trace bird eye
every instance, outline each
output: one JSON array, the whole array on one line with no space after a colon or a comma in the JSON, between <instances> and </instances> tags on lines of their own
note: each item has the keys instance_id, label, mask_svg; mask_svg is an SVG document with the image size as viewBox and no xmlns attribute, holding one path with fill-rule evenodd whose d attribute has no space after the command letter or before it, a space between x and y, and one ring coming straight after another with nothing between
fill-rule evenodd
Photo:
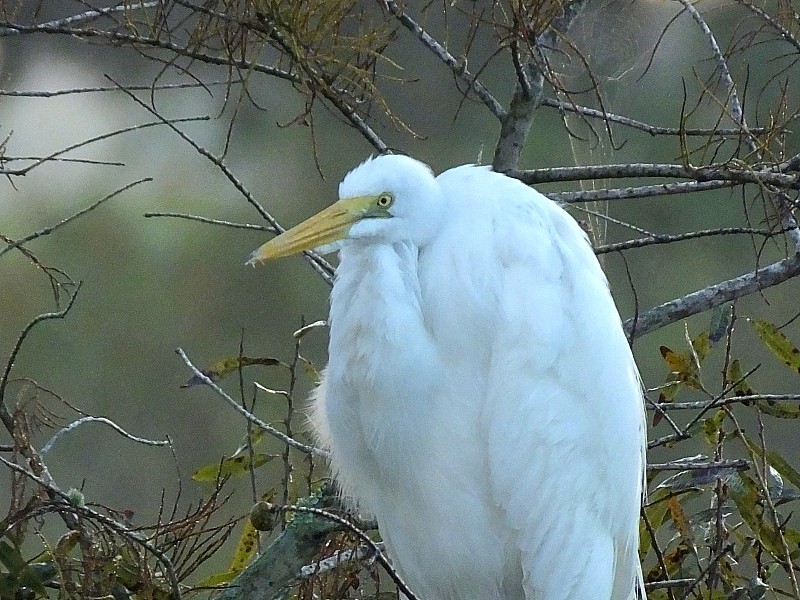
<instances>
[{"instance_id":1,"label":"bird eye","mask_svg":"<svg viewBox=\"0 0 800 600\"><path fill-rule=\"evenodd\" d=\"M390 207L393 203L394 199L392 195L388 193L383 193L378 196L376 203L379 208L385 209Z\"/></svg>"}]
</instances>

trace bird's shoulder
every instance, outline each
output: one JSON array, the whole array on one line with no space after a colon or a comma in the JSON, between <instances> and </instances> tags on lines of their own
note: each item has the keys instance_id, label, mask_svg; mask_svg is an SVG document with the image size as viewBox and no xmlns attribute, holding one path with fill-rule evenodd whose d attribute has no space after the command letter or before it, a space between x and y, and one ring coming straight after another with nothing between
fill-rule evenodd
<instances>
[{"instance_id":1,"label":"bird's shoulder","mask_svg":"<svg viewBox=\"0 0 800 600\"><path fill-rule=\"evenodd\" d=\"M443 172L437 179L447 204L446 217L433 250L441 254L461 255L461 259L451 256L451 262L463 261L476 269L484 269L497 273L510 269L520 268L539 279L560 278L571 265L596 265L586 234L572 217L555 202L520 181L482 166L465 165Z\"/></svg>"}]
</instances>

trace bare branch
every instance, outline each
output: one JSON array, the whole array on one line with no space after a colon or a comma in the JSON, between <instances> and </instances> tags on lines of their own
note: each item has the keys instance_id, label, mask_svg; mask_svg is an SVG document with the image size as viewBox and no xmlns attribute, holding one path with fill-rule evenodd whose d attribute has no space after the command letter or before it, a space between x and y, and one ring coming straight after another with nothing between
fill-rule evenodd
<instances>
[{"instance_id":1,"label":"bare branch","mask_svg":"<svg viewBox=\"0 0 800 600\"><path fill-rule=\"evenodd\" d=\"M413 33L421 42L427 48L437 56L444 64L448 66L456 77L467 85L468 89L473 92L496 117L501 121L505 120L507 113L503 107L483 85L479 80L468 71L464 62L460 62L454 57L438 42L423 29L418 23L399 7L395 0L377 0L381 5L386 7L404 27Z\"/></svg>"},{"instance_id":2,"label":"bare branch","mask_svg":"<svg viewBox=\"0 0 800 600\"><path fill-rule=\"evenodd\" d=\"M55 443L64 435L84 424L94 422L106 424L126 438L140 444L152 446L167 446L171 444L170 439L162 440L152 440L135 436L129 433L110 419L103 417L86 416L72 422L55 433L47 443L40 449L39 453L43 455L50 451Z\"/></svg>"},{"instance_id":3,"label":"bare branch","mask_svg":"<svg viewBox=\"0 0 800 600\"><path fill-rule=\"evenodd\" d=\"M750 394L744 395L718 398L708 401L674 402L669 402L653 403L652 407L648 405L648 409L653 410L653 409L665 411L682 410L696 410L700 409L706 411L711 408L716 408L733 404L759 402L757 401L778 402L782 401L793 402L800 401L800 394Z\"/></svg>"},{"instance_id":4,"label":"bare branch","mask_svg":"<svg viewBox=\"0 0 800 600\"><path fill-rule=\"evenodd\" d=\"M679 460L663 463L650 463L646 466L648 471L673 471L696 470L728 470L732 469L739 470L747 470L751 466L749 461L742 459L713 461L687 460L679 459Z\"/></svg>"},{"instance_id":5,"label":"bare branch","mask_svg":"<svg viewBox=\"0 0 800 600\"><path fill-rule=\"evenodd\" d=\"M241 404L231 397L192 363L181 348L177 348L176 352L193 373L196 378L209 387L219 396L225 400L230 406L249 421L274 437L287 444L305 453L312 454L324 458L328 458L328 453L322 449L307 445L292 438L263 421L241 406Z\"/></svg>"},{"instance_id":6,"label":"bare branch","mask_svg":"<svg viewBox=\"0 0 800 600\"><path fill-rule=\"evenodd\" d=\"M52 234L54 231L92 211L107 201L128 190L142 183L151 182L152 178L147 177L126 185L118 189L106 196L53 225L45 227L9 244L4 248L0 250L0 257L11 250L22 246L29 242L38 238ZM1 398L3 393L0 393Z\"/></svg>"},{"instance_id":7,"label":"bare branch","mask_svg":"<svg viewBox=\"0 0 800 600\"><path fill-rule=\"evenodd\" d=\"M14 365L17 356L28 334L32 331L35 326L44 321L48 320L65 318L71 309L77 297L81 284L80 281L72 292L66 305L62 310L52 312L42 313L31 320L23 329L16 341L6 362L2 376L0 378L0 418L8 431L13 437L14 433L14 423L13 418L6 405L5 393L9 378L10 373Z\"/></svg>"},{"instance_id":8,"label":"bare branch","mask_svg":"<svg viewBox=\"0 0 800 600\"><path fill-rule=\"evenodd\" d=\"M402 593L410 600L417 600L417 596L413 593L383 553L380 546L364 531L345 518L326 510L308 506L287 505L283 506L274 506L273 509L288 512L295 512L308 513L331 521L343 527L347 530L356 535L374 554L377 561L381 564Z\"/></svg>"},{"instance_id":9,"label":"bare branch","mask_svg":"<svg viewBox=\"0 0 800 600\"><path fill-rule=\"evenodd\" d=\"M566 101L546 97L541 99L541 105L558 109L564 112L570 112L602 120L606 123L615 123L639 130L654 136L695 136L716 138L740 137L743 131L739 128L675 128L652 125L648 123L622 115L612 113L588 107L576 105ZM760 127L748 129L750 133L757 135L769 132L768 128Z\"/></svg>"},{"instance_id":10,"label":"bare branch","mask_svg":"<svg viewBox=\"0 0 800 600\"><path fill-rule=\"evenodd\" d=\"M70 496L55 486L26 469L0 456L0 461L9 468L22 474L36 483L53 496L58 497L63 505L62 512L79 513L91 519L104 524L133 543L142 547L159 561L163 567L165 575L172 590L172 600L178 600L182 597L179 582L173 564L164 552L154 546L149 542L138 532L132 530L122 523L85 506L73 504Z\"/></svg>"},{"instance_id":11,"label":"bare branch","mask_svg":"<svg viewBox=\"0 0 800 600\"><path fill-rule=\"evenodd\" d=\"M271 226L258 225L243 223L238 223L188 214L167 212L149 212L142 215L146 218L167 217L194 221L206 224L218 225L231 228L238 229L252 230L277 234L280 233Z\"/></svg>"},{"instance_id":12,"label":"bare branch","mask_svg":"<svg viewBox=\"0 0 800 600\"><path fill-rule=\"evenodd\" d=\"M502 120L501 130L492 163L495 170L505 172L517 169L521 152L525 146L536 111L540 107L544 92L545 83L551 76L550 69L546 53L547 49L555 47L559 36L564 34L585 4L585 0L572 0L561 4L561 16L549 24L547 28L537 36L530 50L530 55L524 65L514 51L517 74L517 82L507 115Z\"/></svg>"},{"instance_id":13,"label":"bare branch","mask_svg":"<svg viewBox=\"0 0 800 600\"><path fill-rule=\"evenodd\" d=\"M746 227L731 227L700 230L681 234L664 234L652 235L627 241L599 246L594 249L595 254L600 254L661 244L665 244L712 236L722 236L740 234L755 235L765 237L772 237L784 232L785 230L774 231L757 229Z\"/></svg>"},{"instance_id":14,"label":"bare branch","mask_svg":"<svg viewBox=\"0 0 800 600\"><path fill-rule=\"evenodd\" d=\"M668 183L644 186L585 190L570 192L549 192L545 194L555 201L565 203L581 203L603 201L623 200L637 198L648 198L660 196L684 194L734 187L742 184L737 182L717 180L711 181L695 181Z\"/></svg>"},{"instance_id":15,"label":"bare branch","mask_svg":"<svg viewBox=\"0 0 800 600\"><path fill-rule=\"evenodd\" d=\"M153 122L122 128L90 138L81 141L61 149L51 154L37 159L32 164L20 169L0 169L0 174L10 176L24 176L37 167L48 162L52 162L58 157L66 153L93 143L104 140L127 133L159 125L208 120L208 116L184 118L174 120ZM6 161L10 159L4 158Z\"/></svg>"},{"instance_id":16,"label":"bare branch","mask_svg":"<svg viewBox=\"0 0 800 600\"><path fill-rule=\"evenodd\" d=\"M595 165L514 171L507 174L529 184L584 180L589 179L640 178L675 178L690 179L700 182L723 181L735 184L752 183L762 185L767 184L790 189L800 189L800 180L796 175L780 173L770 168L757 169L752 167L740 168L723 165L715 165L696 167L676 164L638 163L622 163L624 164Z\"/></svg>"},{"instance_id":17,"label":"bare branch","mask_svg":"<svg viewBox=\"0 0 800 600\"><path fill-rule=\"evenodd\" d=\"M89 10L85 12L61 19L50 21L42 24L43 27L54 28L64 28L79 23L83 23L91 21L103 16L107 16L115 13L126 12L132 10L144 10L156 7L161 4L161 0L155 0L148 2L130 3L126 3L111 7ZM0 28L0 37L24 33L17 29L5 27L7 28Z\"/></svg>"},{"instance_id":18,"label":"bare branch","mask_svg":"<svg viewBox=\"0 0 800 600\"><path fill-rule=\"evenodd\" d=\"M800 252L782 260L738 277L714 284L648 310L634 318L625 321L624 326L629 339L634 339L690 316L720 305L740 297L780 284L800 274Z\"/></svg>"}]
</instances>

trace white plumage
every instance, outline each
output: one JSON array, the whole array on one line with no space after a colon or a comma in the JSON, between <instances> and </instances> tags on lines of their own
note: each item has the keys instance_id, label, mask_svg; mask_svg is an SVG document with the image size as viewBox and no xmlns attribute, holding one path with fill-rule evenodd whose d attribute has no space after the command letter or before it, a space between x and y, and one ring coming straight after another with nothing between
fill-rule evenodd
<instances>
[{"instance_id":1,"label":"white plumage","mask_svg":"<svg viewBox=\"0 0 800 600\"><path fill-rule=\"evenodd\" d=\"M376 518L394 565L421 600L631 600L639 589L638 526L644 467L645 430L640 381L605 278L581 227L556 204L516 180L482 167L461 166L435 177L426 165L405 156L387 155L368 160L346 176L339 187L340 202L258 249L250 260L262 260L333 242L341 254L331 298L329 361L323 383L314 395L312 420L321 441L331 452L332 468L345 494Z\"/></svg>"}]
</instances>

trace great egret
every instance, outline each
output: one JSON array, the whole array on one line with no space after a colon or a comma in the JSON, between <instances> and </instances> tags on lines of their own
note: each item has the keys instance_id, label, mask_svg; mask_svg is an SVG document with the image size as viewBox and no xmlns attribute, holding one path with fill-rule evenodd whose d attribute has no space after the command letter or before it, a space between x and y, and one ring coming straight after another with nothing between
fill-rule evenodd
<instances>
[{"instance_id":1,"label":"great egret","mask_svg":"<svg viewBox=\"0 0 800 600\"><path fill-rule=\"evenodd\" d=\"M434 176L429 167L407 156L386 155L367 160L348 174L339 186L339 201L254 251L250 263L293 254L316 246L339 250L340 260L331 296L329 363L313 399L312 421L322 443L330 450L332 467L344 493L375 517L393 563L420 600L631 600L642 587L638 550L639 512L643 486L645 431L640 379L606 280L581 227L555 203L516 180L485 167L465 165Z\"/></svg>"}]
</instances>

